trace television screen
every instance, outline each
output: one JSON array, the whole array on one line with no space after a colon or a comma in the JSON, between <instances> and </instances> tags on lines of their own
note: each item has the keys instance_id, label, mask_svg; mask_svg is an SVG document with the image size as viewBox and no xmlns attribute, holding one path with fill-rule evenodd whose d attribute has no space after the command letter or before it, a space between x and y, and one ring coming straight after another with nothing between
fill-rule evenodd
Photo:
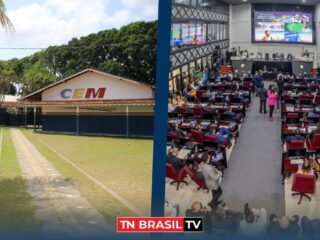
<instances>
[{"instance_id":1,"label":"television screen","mask_svg":"<svg viewBox=\"0 0 320 240\"><path fill-rule=\"evenodd\" d=\"M171 34L171 46L174 47L178 47L194 45L202 44L206 42L206 27L204 24L186 23L174 23L173 25L172 23Z\"/></svg>"},{"instance_id":2,"label":"television screen","mask_svg":"<svg viewBox=\"0 0 320 240\"><path fill-rule=\"evenodd\" d=\"M179 46L183 45L183 43L181 33L182 25L180 24L174 24L172 25L171 36L171 45L175 47L181 47Z\"/></svg>"},{"instance_id":3,"label":"television screen","mask_svg":"<svg viewBox=\"0 0 320 240\"><path fill-rule=\"evenodd\" d=\"M275 11L276 12L268 11L254 11L253 21L253 42L273 42L313 44L314 42L314 27L313 14L305 12Z\"/></svg>"}]
</instances>

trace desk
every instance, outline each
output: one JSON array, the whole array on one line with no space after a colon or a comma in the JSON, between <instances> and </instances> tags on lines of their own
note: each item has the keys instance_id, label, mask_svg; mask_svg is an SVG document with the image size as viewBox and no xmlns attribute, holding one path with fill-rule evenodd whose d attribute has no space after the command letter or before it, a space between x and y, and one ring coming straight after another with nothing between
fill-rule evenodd
<instances>
[{"instance_id":1,"label":"desk","mask_svg":"<svg viewBox=\"0 0 320 240\"><path fill-rule=\"evenodd\" d=\"M266 65L268 70L273 70L274 73L277 73L279 70L283 72L288 72L291 74L293 73L297 75L299 74L303 74L305 72L310 73L312 69L313 65L313 62L306 61L297 59L272 59L268 60L260 59L251 59L247 58L249 59L237 60L231 60L232 64L233 70L238 70L239 73L243 71L247 72L249 71L254 72L263 69ZM303 68L300 68L302 64Z\"/></svg>"},{"instance_id":2,"label":"desk","mask_svg":"<svg viewBox=\"0 0 320 240\"><path fill-rule=\"evenodd\" d=\"M264 80L275 80L277 77L277 73L271 72L266 72L265 74L264 72L262 76Z\"/></svg>"},{"instance_id":3,"label":"desk","mask_svg":"<svg viewBox=\"0 0 320 240\"><path fill-rule=\"evenodd\" d=\"M308 131L307 128L305 128L300 126L292 127L288 127L285 123L282 127L282 139L285 139L285 137L297 135L300 135L306 137L308 135Z\"/></svg>"}]
</instances>

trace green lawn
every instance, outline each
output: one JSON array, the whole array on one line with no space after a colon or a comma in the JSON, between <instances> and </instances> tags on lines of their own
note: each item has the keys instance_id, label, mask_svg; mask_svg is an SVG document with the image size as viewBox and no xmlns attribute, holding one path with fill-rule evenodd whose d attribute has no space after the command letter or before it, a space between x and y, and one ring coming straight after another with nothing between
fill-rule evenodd
<instances>
[{"instance_id":1,"label":"green lawn","mask_svg":"<svg viewBox=\"0 0 320 240\"><path fill-rule=\"evenodd\" d=\"M3 135L2 150L0 164L0 233L19 232L34 232L40 230L40 223L34 218L35 208L31 201L31 196L28 194L26 184L23 178L23 176L16 158L15 150L10 136L9 129L3 129Z\"/></svg>"},{"instance_id":2,"label":"green lawn","mask_svg":"<svg viewBox=\"0 0 320 240\"><path fill-rule=\"evenodd\" d=\"M109 222L114 224L117 216L135 216L132 212L123 206L115 199L96 185L84 175L63 160L55 153L38 140L40 139L49 145L61 154L78 165L88 173L113 190L140 209L140 210L149 216L151 205L151 187L153 140L97 137L74 136L46 134L36 134L31 131L22 130L25 135L50 162L63 174L65 178L69 179L88 201L100 211L106 218Z\"/></svg>"}]
</instances>

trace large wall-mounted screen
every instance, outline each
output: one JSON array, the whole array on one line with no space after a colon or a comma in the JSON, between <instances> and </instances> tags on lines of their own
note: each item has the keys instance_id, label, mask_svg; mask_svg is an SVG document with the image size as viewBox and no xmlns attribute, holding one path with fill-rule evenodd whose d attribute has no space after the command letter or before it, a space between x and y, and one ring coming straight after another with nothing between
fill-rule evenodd
<instances>
[{"instance_id":1,"label":"large wall-mounted screen","mask_svg":"<svg viewBox=\"0 0 320 240\"><path fill-rule=\"evenodd\" d=\"M314 18L313 13L309 12L285 11L263 11L253 10L253 24L252 22L253 29L253 42L267 42L286 43L309 44L314 44L315 40L314 33L315 35L314 26Z\"/></svg>"},{"instance_id":2,"label":"large wall-mounted screen","mask_svg":"<svg viewBox=\"0 0 320 240\"><path fill-rule=\"evenodd\" d=\"M195 45L202 44L206 42L206 25L204 24L188 23L174 23L173 25L172 23L171 42L171 46L174 47L178 47Z\"/></svg>"}]
</instances>

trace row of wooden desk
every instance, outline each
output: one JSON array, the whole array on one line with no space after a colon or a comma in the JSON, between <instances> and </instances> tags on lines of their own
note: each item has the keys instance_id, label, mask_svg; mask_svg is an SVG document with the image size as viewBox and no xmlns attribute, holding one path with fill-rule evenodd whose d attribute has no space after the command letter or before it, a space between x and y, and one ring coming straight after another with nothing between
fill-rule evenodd
<instances>
[{"instance_id":1,"label":"row of wooden desk","mask_svg":"<svg viewBox=\"0 0 320 240\"><path fill-rule=\"evenodd\" d=\"M311 150L307 148L306 141L308 137L317 127L317 123L319 122L320 112L320 107L315 100L317 97L317 91L314 91L313 94L309 94L301 93L297 88L295 94L291 94L293 92L287 91L282 94L281 114L282 124L281 136L283 143L282 163L281 172L283 176L283 184L285 178L291 174L296 173L303 164L305 159L309 159L313 156L316 156L314 160L319 164L319 157L317 156L320 152L319 149ZM304 99L309 99L309 105L302 104ZM310 113L315 114L315 117L308 117ZM289 140L290 136L299 140Z\"/></svg>"}]
</instances>

